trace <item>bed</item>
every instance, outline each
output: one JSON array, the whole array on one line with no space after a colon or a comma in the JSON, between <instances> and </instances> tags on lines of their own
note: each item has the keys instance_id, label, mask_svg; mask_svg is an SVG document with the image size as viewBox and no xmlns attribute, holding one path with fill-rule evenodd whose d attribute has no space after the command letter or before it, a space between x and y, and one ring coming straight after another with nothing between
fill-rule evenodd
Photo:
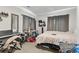
<instances>
[{"instance_id":1,"label":"bed","mask_svg":"<svg viewBox=\"0 0 79 59\"><path fill-rule=\"evenodd\" d=\"M65 42L70 44L75 43L76 43L76 35L72 33L68 32L64 32L54 31L48 31L44 33L39 35L39 36L36 37L36 44L45 43L49 43L59 45L59 42Z\"/></svg>"}]
</instances>

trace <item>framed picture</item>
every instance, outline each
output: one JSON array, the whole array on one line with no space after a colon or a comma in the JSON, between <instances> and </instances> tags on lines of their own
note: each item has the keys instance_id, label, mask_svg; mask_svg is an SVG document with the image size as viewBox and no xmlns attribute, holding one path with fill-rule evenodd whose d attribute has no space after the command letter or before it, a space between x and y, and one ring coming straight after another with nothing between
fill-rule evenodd
<instances>
[{"instance_id":1,"label":"framed picture","mask_svg":"<svg viewBox=\"0 0 79 59\"><path fill-rule=\"evenodd\" d=\"M44 27L46 26L45 21L43 21L42 24Z\"/></svg>"},{"instance_id":2,"label":"framed picture","mask_svg":"<svg viewBox=\"0 0 79 59\"><path fill-rule=\"evenodd\" d=\"M42 20L39 20L39 25L41 28L42 24Z\"/></svg>"},{"instance_id":3,"label":"framed picture","mask_svg":"<svg viewBox=\"0 0 79 59\"><path fill-rule=\"evenodd\" d=\"M19 16L15 14L11 14L11 28L12 32L18 32L19 28Z\"/></svg>"}]
</instances>

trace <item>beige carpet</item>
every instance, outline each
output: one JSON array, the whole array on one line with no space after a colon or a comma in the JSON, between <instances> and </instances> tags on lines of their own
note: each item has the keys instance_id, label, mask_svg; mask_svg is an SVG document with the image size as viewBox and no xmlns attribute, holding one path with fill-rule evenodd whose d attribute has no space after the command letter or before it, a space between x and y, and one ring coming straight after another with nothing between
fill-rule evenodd
<instances>
[{"instance_id":1,"label":"beige carpet","mask_svg":"<svg viewBox=\"0 0 79 59\"><path fill-rule=\"evenodd\" d=\"M26 43L28 42L24 43L22 49L21 50L17 50L13 53L52 53L52 52L40 49L39 49L35 47L35 43Z\"/></svg>"}]
</instances>

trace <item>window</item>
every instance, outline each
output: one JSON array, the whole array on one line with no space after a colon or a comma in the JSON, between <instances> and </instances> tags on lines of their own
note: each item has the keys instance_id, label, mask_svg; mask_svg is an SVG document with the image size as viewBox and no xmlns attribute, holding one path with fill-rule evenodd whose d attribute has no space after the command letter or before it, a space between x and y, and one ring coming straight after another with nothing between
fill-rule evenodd
<instances>
[{"instance_id":1,"label":"window","mask_svg":"<svg viewBox=\"0 0 79 59\"><path fill-rule=\"evenodd\" d=\"M36 20L34 18L24 15L23 16L23 32L25 32L31 30L36 30Z\"/></svg>"},{"instance_id":2,"label":"window","mask_svg":"<svg viewBox=\"0 0 79 59\"><path fill-rule=\"evenodd\" d=\"M60 15L58 16L48 17L48 21L47 30L50 31L61 31L65 32L69 30L69 15Z\"/></svg>"},{"instance_id":3,"label":"window","mask_svg":"<svg viewBox=\"0 0 79 59\"><path fill-rule=\"evenodd\" d=\"M15 14L11 14L11 28L13 32L18 32L19 28L19 16Z\"/></svg>"}]
</instances>

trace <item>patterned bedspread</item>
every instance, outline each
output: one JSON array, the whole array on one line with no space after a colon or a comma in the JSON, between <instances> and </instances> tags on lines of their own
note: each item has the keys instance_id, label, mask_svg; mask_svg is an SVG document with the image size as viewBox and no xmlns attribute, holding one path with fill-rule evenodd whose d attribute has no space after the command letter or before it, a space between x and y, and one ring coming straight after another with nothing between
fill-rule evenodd
<instances>
[{"instance_id":1,"label":"patterned bedspread","mask_svg":"<svg viewBox=\"0 0 79 59\"><path fill-rule=\"evenodd\" d=\"M59 45L59 42L66 42L70 44L71 43L75 43L76 41L76 35L72 33L68 32L64 32L52 31L48 31L44 33L39 35L38 37L37 35L36 42L37 43L50 43L54 44Z\"/></svg>"}]
</instances>

